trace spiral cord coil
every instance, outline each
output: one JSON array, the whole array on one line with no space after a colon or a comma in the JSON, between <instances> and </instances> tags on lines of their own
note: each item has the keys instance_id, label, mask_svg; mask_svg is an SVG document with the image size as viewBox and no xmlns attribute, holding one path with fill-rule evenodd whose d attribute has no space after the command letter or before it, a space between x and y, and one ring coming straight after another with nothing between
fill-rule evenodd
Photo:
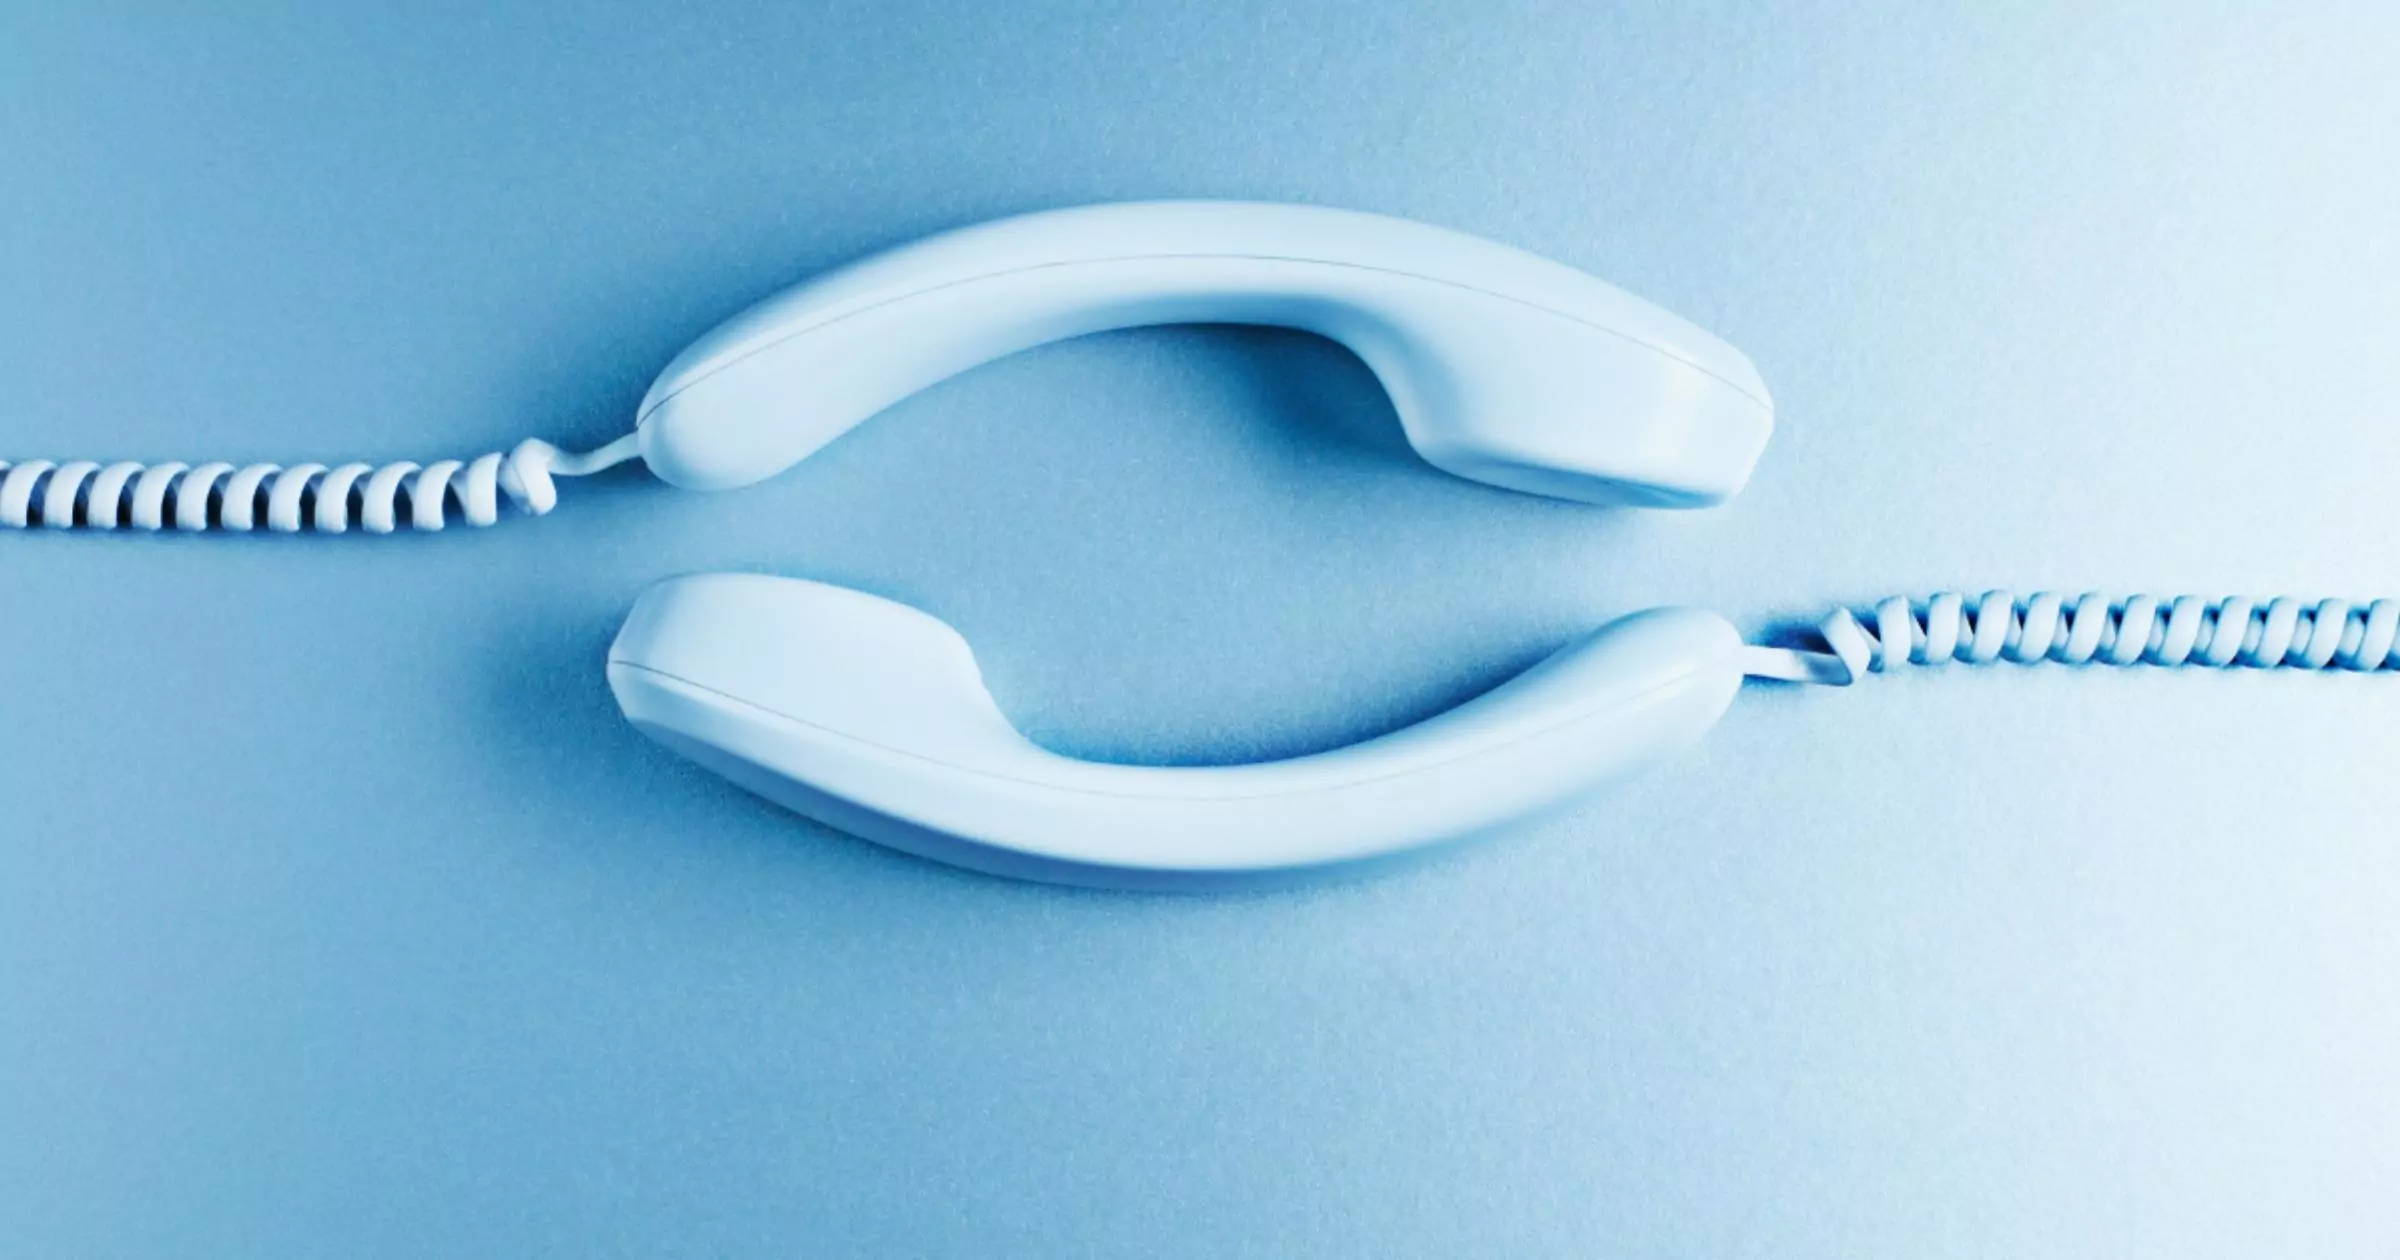
<instances>
[{"instance_id":1,"label":"spiral cord coil","mask_svg":"<svg viewBox=\"0 0 2400 1260\"><path fill-rule=\"evenodd\" d=\"M2375 671L2400 669L2400 600L2382 599L2363 606L2342 600L2273 599L2133 596L2119 601L2091 592L2071 600L2044 591L2019 602L2009 591L1991 591L1971 604L1961 592L1939 592L1920 606L1901 596L1882 601L1863 618L1839 607L1818 627L1830 652L1751 647L1745 670L1754 677L1848 686L1872 672L1893 673L1906 666L1936 666L1952 662L2134 666Z\"/></svg>"},{"instance_id":2,"label":"spiral cord coil","mask_svg":"<svg viewBox=\"0 0 2400 1260\"><path fill-rule=\"evenodd\" d=\"M452 505L469 524L483 528L499 520L503 495L525 515L547 514L558 502L553 477L589 475L638 455L636 439L631 434L595 451L571 454L537 438L470 461L365 463L297 465L163 462L158 464L30 461L0 464L0 528L202 530L343 533L356 526L372 534L442 530Z\"/></svg>"}]
</instances>

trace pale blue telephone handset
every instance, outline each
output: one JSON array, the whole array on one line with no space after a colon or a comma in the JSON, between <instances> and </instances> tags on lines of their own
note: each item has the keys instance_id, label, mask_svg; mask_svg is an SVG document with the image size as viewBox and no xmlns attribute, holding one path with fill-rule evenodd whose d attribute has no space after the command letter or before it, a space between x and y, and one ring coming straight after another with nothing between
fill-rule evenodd
<instances>
[{"instance_id":1,"label":"pale blue telephone handset","mask_svg":"<svg viewBox=\"0 0 2400 1260\"><path fill-rule=\"evenodd\" d=\"M1107 205L1035 214L949 233L858 263L769 299L705 336L667 366L642 404L635 432L595 452L570 455L537 440L470 462L321 465L0 462L0 525L199 530L440 529L451 506L478 526L498 520L502 497L536 515L556 504L554 476L591 473L638 456L662 479L688 488L725 489L770 478L896 400L985 361L1066 336L1175 321L1273 324L1315 331L1351 347L1389 390L1410 442L1435 467L1501 487L1587 502L1694 508L1721 502L1744 485L1772 430L1770 395L1744 356L1700 329L1576 270L1477 238L1382 216L1283 204L1186 202ZM1030 744L993 704L964 639L927 613L817 581L702 574L663 581L640 598L609 652L608 679L627 718L670 748L800 813L923 856L1005 875L1108 886L1187 887L1265 880L1390 858L1534 817L1697 740L1722 716L1746 677L1841 684L1909 664L1996 660L2400 669L2400 600L2371 603L2034 596L1885 600L1864 625L1841 609L1823 623L1829 653L1751 646L1716 613L1667 607L1617 620L1466 705L1391 734L1316 755L1244 766L1165 768L1080 762Z\"/></svg>"}]
</instances>

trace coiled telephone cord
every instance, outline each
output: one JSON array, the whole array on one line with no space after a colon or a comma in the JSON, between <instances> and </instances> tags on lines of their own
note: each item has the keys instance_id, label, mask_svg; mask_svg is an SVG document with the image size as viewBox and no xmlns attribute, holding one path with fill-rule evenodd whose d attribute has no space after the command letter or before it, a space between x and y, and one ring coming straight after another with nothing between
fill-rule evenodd
<instances>
[{"instance_id":1,"label":"coiled telephone cord","mask_svg":"<svg viewBox=\"0 0 2400 1260\"><path fill-rule=\"evenodd\" d=\"M1970 604L1960 592L1941 592L1919 605L1902 596L1884 600L1862 617L1839 607L1819 625L1829 651L1750 647L1744 669L1753 677L1842 686L1856 684L1867 675L1956 662L2135 666L2374 671L2400 669L2400 600L2384 599L2361 605L2338 599L2323 600L2134 596L2120 600L2090 592L2072 600L2044 591L2019 602L2010 592L1992 590Z\"/></svg>"},{"instance_id":2,"label":"coiled telephone cord","mask_svg":"<svg viewBox=\"0 0 2400 1260\"><path fill-rule=\"evenodd\" d=\"M274 464L186 463L0 461L0 527L56 529L303 532L343 534L355 526L375 535L401 530L440 531L452 505L471 526L486 527L500 519L502 495L527 516L548 513L558 501L553 477L589 475L637 456L638 438L629 435L591 452L572 453L535 438L470 461L321 464Z\"/></svg>"}]
</instances>

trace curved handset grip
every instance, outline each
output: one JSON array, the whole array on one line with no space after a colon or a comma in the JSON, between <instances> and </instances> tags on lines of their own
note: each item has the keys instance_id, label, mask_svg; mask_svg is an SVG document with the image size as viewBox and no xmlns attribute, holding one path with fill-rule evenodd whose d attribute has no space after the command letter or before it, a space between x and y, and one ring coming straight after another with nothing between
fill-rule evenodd
<instances>
[{"instance_id":1,"label":"curved handset grip","mask_svg":"<svg viewBox=\"0 0 2400 1260\"><path fill-rule=\"evenodd\" d=\"M1373 369L1391 395L1410 441L1427 460L1457 475L1518 490L1584 501L1696 507L1724 500L1743 485L1771 430L1772 403L1756 371L1740 353L1699 328L1572 268L1478 238L1384 216L1312 207L1232 202L1165 202L1106 205L1033 214L947 233L845 267L765 301L696 342L660 375L640 408L640 450L665 480L692 488L730 488L769 478L902 397L989 360L1061 338L1129 326L1194 322L1266 324L1302 328L1343 342Z\"/></svg>"},{"instance_id":2,"label":"curved handset grip","mask_svg":"<svg viewBox=\"0 0 2400 1260\"><path fill-rule=\"evenodd\" d=\"M1741 638L1721 617L1691 609L1658 609L1623 619L1564 649L1497 689L1430 720L1349 747L1281 761L1225 767L1143 767L1076 761L1024 740L990 698L967 643L946 624L918 610L868 594L800 579L712 573L666 581L645 592L611 648L607 672L622 711L648 735L755 792L833 826L926 857L1003 875L1101 886L1186 888L1272 879L1404 853L1534 816L1697 740L1724 712L1741 684Z\"/></svg>"}]
</instances>

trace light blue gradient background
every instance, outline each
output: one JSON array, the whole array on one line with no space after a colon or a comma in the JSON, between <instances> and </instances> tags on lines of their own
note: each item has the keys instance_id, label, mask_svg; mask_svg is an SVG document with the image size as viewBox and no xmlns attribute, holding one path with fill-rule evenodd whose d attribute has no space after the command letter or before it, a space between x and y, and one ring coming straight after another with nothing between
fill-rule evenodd
<instances>
[{"instance_id":1,"label":"light blue gradient background","mask_svg":"<svg viewBox=\"0 0 2400 1260\"><path fill-rule=\"evenodd\" d=\"M812 575L908 598L964 630L1008 711L1057 747L1127 759L1249 759L1341 744L1446 707L1618 612L1669 600L1722 609L1753 631L1894 591L1996 585L2362 595L2400 592L2400 23L2384 5L1621 7L1474 3L1330 4L258 5L214 16L19 0L0 13L0 445L9 457L417 458L619 433L649 376L685 341L758 296L867 251L998 214L1110 198L1232 195L1367 207L1486 234L1603 274L1745 347L1779 395L1782 427L1747 494L1713 514L1615 514L1477 488L1413 461L1365 369L1321 341L1228 329L1119 334L1033 352L937 387L766 487L702 497L626 476L575 485L550 519L404 540L0 537L0 1254L14 1256L825 1255L2389 1256L2400 1252L2400 685L2378 678L1952 671L1840 693L1754 688L1698 753L1563 820L1387 879L1314 891L1200 900L1094 895L967 877L817 830L671 758L619 723L599 665L618 618L649 580L718 567Z\"/></svg>"}]
</instances>

